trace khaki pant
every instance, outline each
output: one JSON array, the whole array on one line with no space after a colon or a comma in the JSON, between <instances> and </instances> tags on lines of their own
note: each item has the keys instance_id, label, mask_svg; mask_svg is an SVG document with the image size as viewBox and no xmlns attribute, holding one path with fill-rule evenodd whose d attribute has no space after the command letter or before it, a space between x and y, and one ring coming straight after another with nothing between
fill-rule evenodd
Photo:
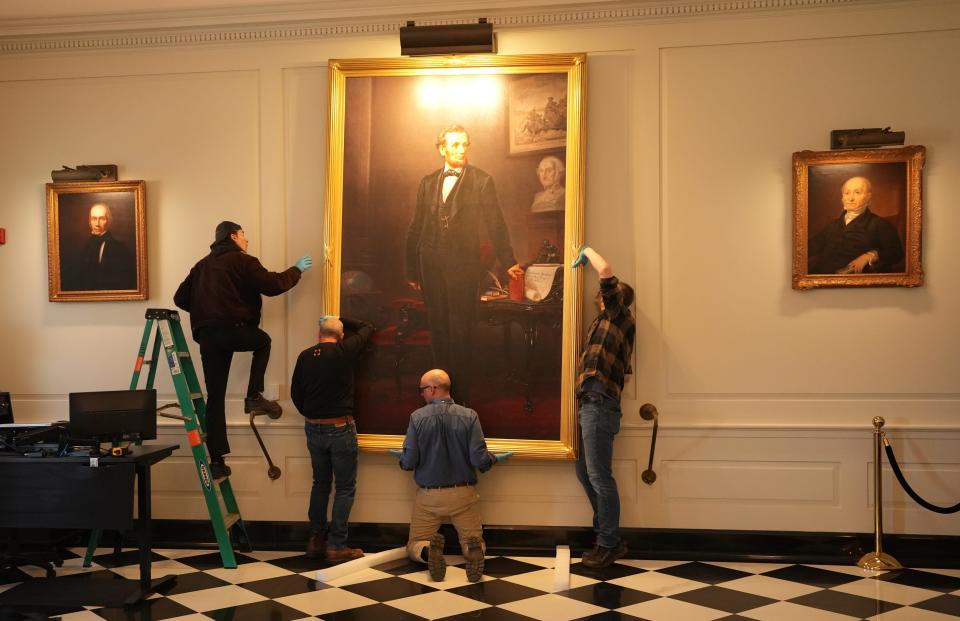
<instances>
[{"instance_id":1,"label":"khaki pant","mask_svg":"<svg viewBox=\"0 0 960 621\"><path fill-rule=\"evenodd\" d=\"M457 531L462 550L465 554L467 549L466 542L469 538L476 537L482 539L482 525L478 506L479 496L474 485L459 487L436 489L418 489L415 500L411 518L407 548L408 555L412 560L422 562L421 553L423 549L429 546L429 538L438 531L444 519L448 518Z\"/></svg>"}]
</instances>

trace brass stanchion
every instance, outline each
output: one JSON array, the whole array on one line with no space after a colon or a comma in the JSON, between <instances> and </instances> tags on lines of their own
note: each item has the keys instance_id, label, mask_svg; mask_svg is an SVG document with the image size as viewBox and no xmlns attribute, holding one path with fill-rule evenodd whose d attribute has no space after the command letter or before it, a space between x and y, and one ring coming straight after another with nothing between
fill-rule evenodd
<instances>
[{"instance_id":1,"label":"brass stanchion","mask_svg":"<svg viewBox=\"0 0 960 621\"><path fill-rule=\"evenodd\" d=\"M862 556L857 564L861 568L875 571L901 569L902 565L890 555L882 551L882 515L881 444L883 436L882 428L886 421L878 416L873 418L874 432L874 480L875 502L875 551Z\"/></svg>"}]
</instances>

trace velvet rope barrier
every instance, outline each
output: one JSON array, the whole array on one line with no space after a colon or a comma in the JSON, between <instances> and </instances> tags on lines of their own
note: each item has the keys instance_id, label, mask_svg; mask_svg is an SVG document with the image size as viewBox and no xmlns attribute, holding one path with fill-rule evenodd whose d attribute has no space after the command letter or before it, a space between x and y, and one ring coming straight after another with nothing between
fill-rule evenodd
<instances>
[{"instance_id":1,"label":"velvet rope barrier","mask_svg":"<svg viewBox=\"0 0 960 621\"><path fill-rule=\"evenodd\" d=\"M904 490L913 500L923 507L931 511L942 514L951 514L960 511L960 502L950 507L940 507L929 502L924 499L915 492L906 480L897 462L892 448L884 434L883 439L883 443L888 460L897 479Z\"/></svg>"}]
</instances>

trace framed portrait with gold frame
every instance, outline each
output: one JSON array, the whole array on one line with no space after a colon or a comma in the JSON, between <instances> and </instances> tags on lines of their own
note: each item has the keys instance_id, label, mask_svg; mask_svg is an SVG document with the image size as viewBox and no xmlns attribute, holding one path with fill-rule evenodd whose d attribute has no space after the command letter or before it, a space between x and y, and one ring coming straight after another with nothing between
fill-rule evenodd
<instances>
[{"instance_id":1,"label":"framed portrait with gold frame","mask_svg":"<svg viewBox=\"0 0 960 621\"><path fill-rule=\"evenodd\" d=\"M925 149L922 145L906 147L822 152L802 151L793 154L793 288L897 286L914 287L924 284L921 257L922 197L922 172L925 160Z\"/></svg>"},{"instance_id":2,"label":"framed portrait with gold frame","mask_svg":"<svg viewBox=\"0 0 960 621\"><path fill-rule=\"evenodd\" d=\"M145 183L134 181L47 183L48 266L49 300L58 302L85 301L143 300L148 298L145 212Z\"/></svg>"},{"instance_id":3,"label":"framed portrait with gold frame","mask_svg":"<svg viewBox=\"0 0 960 621\"><path fill-rule=\"evenodd\" d=\"M575 457L576 436L574 387L583 279L568 268L574 249L583 241L586 57L581 54L513 56L483 55L329 61L328 179L326 200L324 313L370 322L378 329L357 376L357 423L361 448L375 450L400 447L412 412L423 405L419 379L428 369L441 368L451 375L453 399L477 411L491 450L512 450L516 455L544 459L567 459ZM538 106L540 90L550 93L550 117L564 118L564 127L529 133L527 142L517 145L517 102ZM532 209L538 195L543 206Z\"/></svg>"}]
</instances>

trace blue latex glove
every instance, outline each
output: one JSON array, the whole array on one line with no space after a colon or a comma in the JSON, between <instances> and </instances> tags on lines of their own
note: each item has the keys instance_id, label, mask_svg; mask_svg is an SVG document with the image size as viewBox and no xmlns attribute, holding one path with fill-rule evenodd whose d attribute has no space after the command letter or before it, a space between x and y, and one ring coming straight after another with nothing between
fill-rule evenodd
<instances>
[{"instance_id":1,"label":"blue latex glove","mask_svg":"<svg viewBox=\"0 0 960 621\"><path fill-rule=\"evenodd\" d=\"M321 314L318 321L318 325L322 325L324 321L334 316L322 315Z\"/></svg>"},{"instance_id":2,"label":"blue latex glove","mask_svg":"<svg viewBox=\"0 0 960 621\"><path fill-rule=\"evenodd\" d=\"M588 246L584 245L579 248L579 252L578 256L571 264L571 268L575 269L587 263L588 259L585 254L585 250Z\"/></svg>"},{"instance_id":3,"label":"blue latex glove","mask_svg":"<svg viewBox=\"0 0 960 621\"><path fill-rule=\"evenodd\" d=\"M507 451L508 452L497 453L493 454L499 464L506 461L513 456L513 452Z\"/></svg>"},{"instance_id":4,"label":"blue latex glove","mask_svg":"<svg viewBox=\"0 0 960 621\"><path fill-rule=\"evenodd\" d=\"M302 273L309 269L313 264L312 258L308 255L305 255L296 261L295 265Z\"/></svg>"},{"instance_id":5,"label":"blue latex glove","mask_svg":"<svg viewBox=\"0 0 960 621\"><path fill-rule=\"evenodd\" d=\"M401 457L402 455L402 450L398 449L388 449L388 453L397 457Z\"/></svg>"}]
</instances>

